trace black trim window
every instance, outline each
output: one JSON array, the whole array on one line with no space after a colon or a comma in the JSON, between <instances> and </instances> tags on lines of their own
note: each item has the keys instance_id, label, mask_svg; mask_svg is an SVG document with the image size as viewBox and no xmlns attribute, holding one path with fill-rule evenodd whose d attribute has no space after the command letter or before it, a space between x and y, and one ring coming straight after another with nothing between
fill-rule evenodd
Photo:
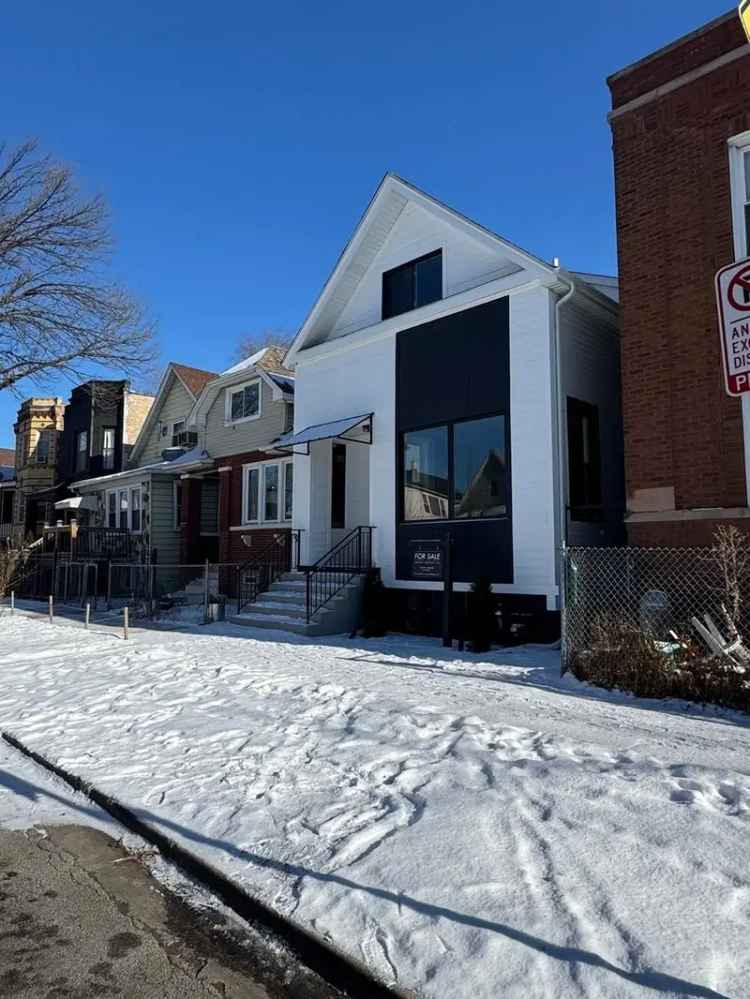
<instances>
[{"instance_id":1,"label":"black trim window","mask_svg":"<svg viewBox=\"0 0 750 999\"><path fill-rule=\"evenodd\" d=\"M112 427L104 427L102 431L102 467L106 470L113 470L115 465L115 450L116 428Z\"/></svg>"},{"instance_id":2,"label":"black trim window","mask_svg":"<svg viewBox=\"0 0 750 999\"><path fill-rule=\"evenodd\" d=\"M382 278L382 319L391 318L441 299L443 295L442 262L442 250L438 250L383 273Z\"/></svg>"},{"instance_id":3,"label":"black trim window","mask_svg":"<svg viewBox=\"0 0 750 999\"><path fill-rule=\"evenodd\" d=\"M454 520L500 518L509 515L509 483L507 463L507 432L505 415L497 414L478 419L457 421L447 424L403 433L402 439L403 521Z\"/></svg>"},{"instance_id":4,"label":"black trim window","mask_svg":"<svg viewBox=\"0 0 750 999\"><path fill-rule=\"evenodd\" d=\"M332 445L331 494L331 529L345 529L346 495L346 445L335 441Z\"/></svg>"},{"instance_id":5,"label":"black trim window","mask_svg":"<svg viewBox=\"0 0 750 999\"><path fill-rule=\"evenodd\" d=\"M568 396L567 403L569 499L571 519L579 521L596 520L600 518L602 505L601 459L598 408L594 405Z\"/></svg>"}]
</instances>

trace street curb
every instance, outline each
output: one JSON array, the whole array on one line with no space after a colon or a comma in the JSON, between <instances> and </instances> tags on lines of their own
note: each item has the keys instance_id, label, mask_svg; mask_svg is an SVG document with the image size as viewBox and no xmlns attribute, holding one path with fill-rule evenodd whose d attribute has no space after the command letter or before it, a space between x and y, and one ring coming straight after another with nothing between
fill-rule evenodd
<instances>
[{"instance_id":1,"label":"street curb","mask_svg":"<svg viewBox=\"0 0 750 999\"><path fill-rule=\"evenodd\" d=\"M106 794L84 779L69 772L28 747L10 732L2 730L0 735L5 742L88 798L128 829L153 845L191 879L198 882L216 896L229 908L246 921L262 926L283 940L303 963L331 985L352 997L371 999L416 999L415 993L386 985L374 978L365 964L352 958L330 942L319 937L304 927L289 920L238 886L218 870L136 816L134 812L110 795Z\"/></svg>"}]
</instances>

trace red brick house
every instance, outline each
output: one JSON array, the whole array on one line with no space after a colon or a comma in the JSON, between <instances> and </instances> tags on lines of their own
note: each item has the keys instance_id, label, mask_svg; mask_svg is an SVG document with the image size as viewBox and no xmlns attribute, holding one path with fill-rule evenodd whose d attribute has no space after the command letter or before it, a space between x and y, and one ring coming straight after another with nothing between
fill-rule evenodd
<instances>
[{"instance_id":1,"label":"red brick house","mask_svg":"<svg viewBox=\"0 0 750 999\"><path fill-rule=\"evenodd\" d=\"M735 522L750 529L750 399L730 399L724 388L714 292L714 275L721 267L750 254L750 48L735 10L609 77L615 176L622 332L622 371L629 542L639 545L696 545L708 543L718 523Z\"/></svg>"}]
</instances>

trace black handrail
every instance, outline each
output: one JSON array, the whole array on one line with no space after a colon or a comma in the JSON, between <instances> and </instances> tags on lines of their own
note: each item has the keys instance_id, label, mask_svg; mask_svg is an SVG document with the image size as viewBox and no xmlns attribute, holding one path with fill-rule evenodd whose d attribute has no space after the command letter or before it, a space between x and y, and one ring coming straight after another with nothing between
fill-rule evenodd
<instances>
[{"instance_id":1,"label":"black handrail","mask_svg":"<svg viewBox=\"0 0 750 999\"><path fill-rule=\"evenodd\" d=\"M238 613L246 606L254 601L285 573L297 567L299 562L299 541L300 531L284 529L283 533L268 532L272 535L265 544L248 560L238 568Z\"/></svg>"},{"instance_id":2,"label":"black handrail","mask_svg":"<svg viewBox=\"0 0 750 999\"><path fill-rule=\"evenodd\" d=\"M372 527L359 526L351 531L325 554L313 564L304 568L306 579L306 617L307 623L356 576L366 573L372 566Z\"/></svg>"}]
</instances>

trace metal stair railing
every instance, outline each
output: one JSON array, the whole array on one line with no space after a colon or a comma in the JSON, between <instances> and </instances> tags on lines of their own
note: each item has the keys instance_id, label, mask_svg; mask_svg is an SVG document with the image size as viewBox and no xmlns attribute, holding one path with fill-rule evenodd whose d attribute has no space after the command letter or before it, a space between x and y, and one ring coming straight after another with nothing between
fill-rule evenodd
<instances>
[{"instance_id":1,"label":"metal stair railing","mask_svg":"<svg viewBox=\"0 0 750 999\"><path fill-rule=\"evenodd\" d=\"M303 568L306 579L305 593L306 597L306 620L309 624L314 615L342 591L355 576L365 574L372 566L372 526L359 526L351 531L314 564Z\"/></svg>"},{"instance_id":2,"label":"metal stair railing","mask_svg":"<svg viewBox=\"0 0 750 999\"><path fill-rule=\"evenodd\" d=\"M237 612L241 612L243 608L252 603L285 573L297 567L299 559L299 530L284 530L282 534L275 534L248 560L239 567Z\"/></svg>"}]
</instances>

